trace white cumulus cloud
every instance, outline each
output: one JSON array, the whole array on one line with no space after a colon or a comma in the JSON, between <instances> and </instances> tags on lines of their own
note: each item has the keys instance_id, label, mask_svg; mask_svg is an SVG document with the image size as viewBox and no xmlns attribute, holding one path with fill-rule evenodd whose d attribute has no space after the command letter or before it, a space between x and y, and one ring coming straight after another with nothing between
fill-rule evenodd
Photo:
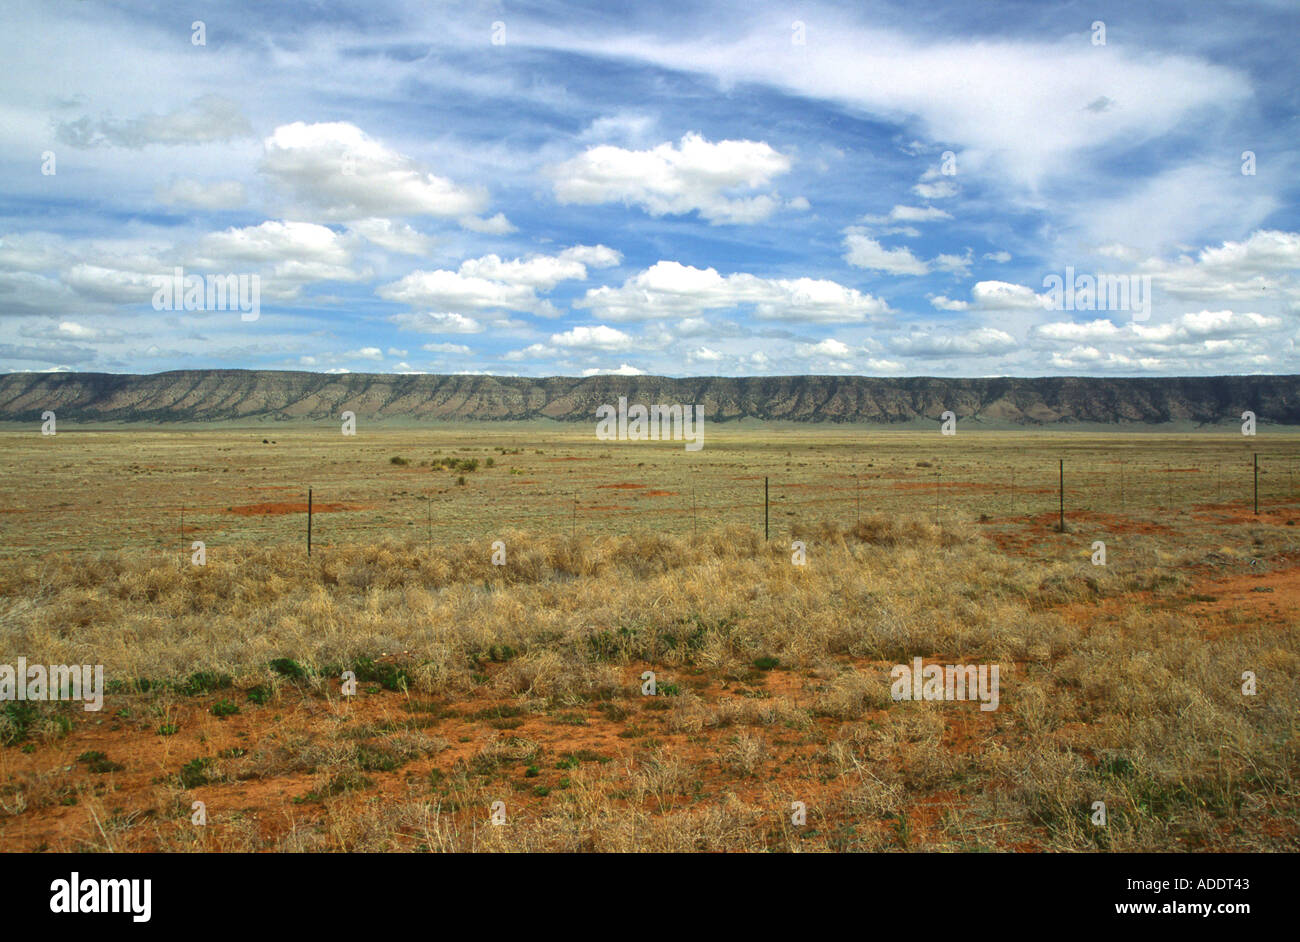
<instances>
[{"instance_id":1,"label":"white cumulus cloud","mask_svg":"<svg viewBox=\"0 0 1300 942\"><path fill-rule=\"evenodd\" d=\"M314 123L297 122L279 127L264 141L263 171L301 201L331 220L354 220L372 217L425 215L450 218L471 217L480 212L488 200L481 189L460 186L449 179L428 172L408 156L396 152L348 122Z\"/></svg>"},{"instance_id":2,"label":"white cumulus cloud","mask_svg":"<svg viewBox=\"0 0 1300 942\"><path fill-rule=\"evenodd\" d=\"M587 205L614 202L636 205L653 215L680 215L696 211L711 223L749 223L764 220L781 204L776 194L734 195L734 191L760 189L791 168L791 160L763 141L739 140L708 141L698 134L688 133L677 144L666 142L648 150L631 150L611 145L596 146L552 169L555 196L562 203Z\"/></svg>"},{"instance_id":3,"label":"white cumulus cloud","mask_svg":"<svg viewBox=\"0 0 1300 942\"><path fill-rule=\"evenodd\" d=\"M673 261L661 261L634 276L617 288L606 286L589 290L574 306L591 309L597 315L607 320L628 321L673 317L694 318L707 312L741 307L750 308L757 319L833 323L863 322L889 313L888 305L882 300L829 280L805 279L767 279L744 272L722 276L715 268L699 269Z\"/></svg>"}]
</instances>

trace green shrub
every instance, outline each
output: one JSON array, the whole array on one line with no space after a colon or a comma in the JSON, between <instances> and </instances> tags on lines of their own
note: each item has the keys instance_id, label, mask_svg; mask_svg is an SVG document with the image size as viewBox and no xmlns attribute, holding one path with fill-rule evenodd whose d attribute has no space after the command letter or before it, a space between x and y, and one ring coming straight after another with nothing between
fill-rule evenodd
<instances>
[{"instance_id":1,"label":"green shrub","mask_svg":"<svg viewBox=\"0 0 1300 942\"><path fill-rule=\"evenodd\" d=\"M270 663L271 669L282 676L295 681L306 680L308 675L307 669L290 658L275 658Z\"/></svg>"},{"instance_id":2,"label":"green shrub","mask_svg":"<svg viewBox=\"0 0 1300 942\"><path fill-rule=\"evenodd\" d=\"M123 770L126 766L112 761L101 751L88 751L83 753L78 757L78 761L86 763L90 772L97 774L104 774L110 772Z\"/></svg>"},{"instance_id":3,"label":"green shrub","mask_svg":"<svg viewBox=\"0 0 1300 942\"><path fill-rule=\"evenodd\" d=\"M7 745L15 744L28 738L39 722L43 724L42 734L58 736L66 735L72 728L72 719L62 705L47 705L24 701L6 701L0 709L0 744Z\"/></svg>"},{"instance_id":4,"label":"green shrub","mask_svg":"<svg viewBox=\"0 0 1300 942\"><path fill-rule=\"evenodd\" d=\"M412 685L410 676L406 670L390 664L376 664L371 658L360 658L354 669L357 680L363 682L376 682L386 689L398 692L407 692Z\"/></svg>"},{"instance_id":5,"label":"green shrub","mask_svg":"<svg viewBox=\"0 0 1300 942\"><path fill-rule=\"evenodd\" d=\"M206 671L195 673L176 687L177 692L186 695L192 696L215 691L221 689L230 688L232 681L230 675Z\"/></svg>"},{"instance_id":6,"label":"green shrub","mask_svg":"<svg viewBox=\"0 0 1300 942\"><path fill-rule=\"evenodd\" d=\"M228 699L223 699L213 704L210 711L213 715L222 718L240 713L238 706L232 701Z\"/></svg>"},{"instance_id":7,"label":"green shrub","mask_svg":"<svg viewBox=\"0 0 1300 942\"><path fill-rule=\"evenodd\" d=\"M212 760L203 756L189 761L181 768L178 774L179 782L183 788L190 789L207 784L209 780L206 772Z\"/></svg>"}]
</instances>

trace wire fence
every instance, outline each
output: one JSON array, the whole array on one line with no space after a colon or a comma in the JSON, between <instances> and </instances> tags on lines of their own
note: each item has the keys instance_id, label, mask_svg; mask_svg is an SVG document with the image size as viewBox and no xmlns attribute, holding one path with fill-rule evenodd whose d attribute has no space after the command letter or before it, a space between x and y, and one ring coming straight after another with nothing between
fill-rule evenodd
<instances>
[{"instance_id":1,"label":"wire fence","mask_svg":"<svg viewBox=\"0 0 1300 942\"><path fill-rule=\"evenodd\" d=\"M223 544L306 545L309 525L314 547L384 541L434 543L495 538L509 530L541 534L617 534L648 530L682 536L726 525L746 526L775 540L828 519L846 526L880 512L990 523L1083 523L1118 525L1123 518L1158 523L1247 523L1256 519L1287 523L1300 495L1300 454L1237 451L1212 460L1113 453L1046 458L1040 454L1003 462L974 457L840 461L825 466L793 461L767 469L730 465L712 468L701 459L678 468L647 470L639 481L626 466L578 475L571 482L538 474L457 476L424 471L362 487L302 484L248 485L269 499L247 503L214 503L199 489L146 492L150 499L118 509L68 498L41 515L40 526L15 527L13 513L3 515L3 556L30 556L53 552L94 552L109 548L162 550L187 555L196 539L210 548Z\"/></svg>"}]
</instances>

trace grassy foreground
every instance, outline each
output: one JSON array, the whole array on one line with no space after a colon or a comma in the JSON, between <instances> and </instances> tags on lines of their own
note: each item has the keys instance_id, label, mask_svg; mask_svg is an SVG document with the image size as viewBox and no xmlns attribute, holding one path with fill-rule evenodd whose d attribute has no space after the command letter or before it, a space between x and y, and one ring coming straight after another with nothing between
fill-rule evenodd
<instances>
[{"instance_id":1,"label":"grassy foreground","mask_svg":"<svg viewBox=\"0 0 1300 942\"><path fill-rule=\"evenodd\" d=\"M0 734L0 847L10 850L1297 850L1297 718L1300 714L1300 559L1290 507L1274 505L1257 523L1232 510L1134 528L1094 519L1113 534L1107 565L1091 564L1091 533L1054 534L1050 514L1000 520L865 513L860 522L796 523L768 544L749 526L702 527L698 535L536 535L502 531L507 565L494 567L490 542L394 541L332 545L307 558L300 545L227 545L200 568L142 549L0 560L0 650L45 663L102 663L111 686L100 714L67 704L6 704ZM890 668L919 656L928 663L1000 665L1000 707L891 699ZM343 671L357 675L356 696L341 696ZM806 565L792 562L792 540L806 543ZM1257 676L1258 693L1243 695L1243 671ZM656 695L643 694L643 672L656 673ZM1094 824L1097 802L1105 802L1106 825Z\"/></svg>"}]
</instances>

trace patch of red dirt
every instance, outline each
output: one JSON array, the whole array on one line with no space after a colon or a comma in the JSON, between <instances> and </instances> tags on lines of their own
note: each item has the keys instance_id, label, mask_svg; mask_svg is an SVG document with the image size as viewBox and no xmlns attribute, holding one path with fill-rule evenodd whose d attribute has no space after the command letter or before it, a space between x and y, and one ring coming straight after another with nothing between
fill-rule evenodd
<instances>
[{"instance_id":1,"label":"patch of red dirt","mask_svg":"<svg viewBox=\"0 0 1300 942\"><path fill-rule=\"evenodd\" d=\"M1258 524L1276 526L1300 526L1300 514L1293 505L1269 508L1261 502L1260 514L1255 515L1251 504L1246 501L1220 504L1198 504L1193 507L1193 515L1195 519L1221 524Z\"/></svg>"},{"instance_id":2,"label":"patch of red dirt","mask_svg":"<svg viewBox=\"0 0 1300 942\"><path fill-rule=\"evenodd\" d=\"M673 496L677 496L679 492L675 492L663 490L649 490L651 491L646 491L644 496L653 497Z\"/></svg>"},{"instance_id":3,"label":"patch of red dirt","mask_svg":"<svg viewBox=\"0 0 1300 942\"><path fill-rule=\"evenodd\" d=\"M852 780L810 774L820 747L817 741L760 728L755 732L768 746L758 774L739 776L720 757L736 730L711 727L693 734L673 729L659 702L633 697L616 701L625 716L609 717L595 704L577 704L561 713L518 713L516 698L476 694L409 707L422 698L388 692L364 683L351 700L325 700L285 687L280 701L264 707L246 702L234 691L179 700L167 715L180 731L170 738L155 735L151 720L118 720L118 706L143 702L122 694L105 700L107 723L76 715L71 735L29 753L7 753L9 775L27 781L39 776L57 778L59 784L81 786L83 800L67 805L48 800L22 814L0 814L0 842L8 849L74 849L88 846L119 851L160 849L163 837L191 829L185 815L164 821L157 813L159 782L174 781L179 770L194 758L211 758L234 749L256 752L256 743L289 728L306 743L338 742L340 721L354 731L370 724L407 724L443 739L447 745L435 754L404 763L398 771L370 771L365 788L324 801L311 795L328 773L269 766L248 779L208 781L185 790L184 803L203 799L213 834L243 820L265 840L273 840L294 826L316 827L335 813L351 813L377 801L409 799L412 782L427 782L432 773L449 774L493 741L525 737L542 748L541 775L528 779L522 762L506 763L492 777L508 796L511 816L536 817L554 801L529 789L508 790L513 783L543 783L554 788L569 771L554 764L562 756L584 753L583 762L640 763L657 751L688 762L705 795L732 793L753 804L766 805L771 788L805 797L811 814L844 821L842 797ZM94 809L102 805L85 794L100 783L111 785L111 807L136 826L106 837L97 826ZM813 694L800 677L773 671L756 682L808 704ZM676 792L647 798L642 807L651 813L691 808L699 799ZM123 767L107 776L95 775L74 757L91 750L101 751ZM239 700L243 710L223 721L211 716L210 705L222 695ZM486 819L487 807L469 807L453 812L462 823ZM625 682L638 685L647 663L624 667ZM494 707L515 709L504 722L493 720ZM696 685L693 671L672 675L672 679ZM631 797L614 801L614 807L629 807ZM824 719L817 721L830 730L839 721ZM494 674L502 665L490 664L484 670Z\"/></svg>"},{"instance_id":4,"label":"patch of red dirt","mask_svg":"<svg viewBox=\"0 0 1300 942\"><path fill-rule=\"evenodd\" d=\"M226 512L239 516L281 515L295 513L307 513L308 504L304 502L271 502L236 506L228 508ZM312 514L367 509L365 505L342 503L312 502Z\"/></svg>"},{"instance_id":5,"label":"patch of red dirt","mask_svg":"<svg viewBox=\"0 0 1300 942\"><path fill-rule=\"evenodd\" d=\"M1022 515L990 517L979 522L986 525L1010 525L1016 529L1001 529L990 533L990 539L1003 551L1020 555L1030 555L1043 539L1058 535L1059 511L1050 511L1029 516ZM1135 519L1124 515L1086 511L1066 511L1066 536L1090 533L1169 536L1177 533L1173 528L1147 520Z\"/></svg>"},{"instance_id":6,"label":"patch of red dirt","mask_svg":"<svg viewBox=\"0 0 1300 942\"><path fill-rule=\"evenodd\" d=\"M1103 530L1114 533L1157 535L1171 535L1177 532L1174 528L1147 520L1136 519L1123 515L1079 510L1071 511L1067 509L1065 516L1067 532L1090 530ZM1034 515L1031 519L1033 527L1055 529L1059 521L1059 511Z\"/></svg>"},{"instance_id":7,"label":"patch of red dirt","mask_svg":"<svg viewBox=\"0 0 1300 942\"><path fill-rule=\"evenodd\" d=\"M927 491L937 489L946 492L956 490L981 493L1002 491L1008 489L1003 485L980 482L961 482L933 481L915 482L897 482L892 485L894 489L913 491ZM1043 493L1051 490L1047 488L1038 489L1034 488L1018 487L1016 493Z\"/></svg>"},{"instance_id":8,"label":"patch of red dirt","mask_svg":"<svg viewBox=\"0 0 1300 942\"><path fill-rule=\"evenodd\" d=\"M1272 558L1284 568L1224 577L1208 576L1197 580L1180 592L1177 597L1164 599L1147 590L1122 593L1097 600L1070 603L1054 608L1062 615L1082 625L1090 625L1102 617L1116 617L1135 607L1166 605L1172 601L1195 620L1207 638L1213 638L1235 629L1231 613L1250 612L1250 619L1242 624L1253 626L1262 624L1289 625L1300 619L1300 566L1294 556L1280 554Z\"/></svg>"},{"instance_id":9,"label":"patch of red dirt","mask_svg":"<svg viewBox=\"0 0 1300 942\"><path fill-rule=\"evenodd\" d=\"M1187 609L1189 613L1199 616L1219 616L1235 611L1250 610L1252 622L1269 622L1279 624L1293 624L1300 618L1300 566L1271 572L1254 573L1198 583L1194 588L1194 594L1206 600L1193 602ZM1210 623L1223 626L1210 634L1220 634L1231 628L1215 617Z\"/></svg>"}]
</instances>

